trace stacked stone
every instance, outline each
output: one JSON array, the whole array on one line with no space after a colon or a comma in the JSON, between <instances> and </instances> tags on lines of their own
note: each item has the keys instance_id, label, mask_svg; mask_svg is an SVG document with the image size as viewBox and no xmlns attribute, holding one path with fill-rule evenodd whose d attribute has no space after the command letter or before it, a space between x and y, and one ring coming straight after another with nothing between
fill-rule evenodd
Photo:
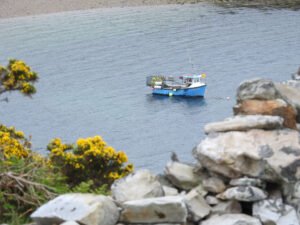
<instances>
[{"instance_id":1,"label":"stacked stone","mask_svg":"<svg viewBox=\"0 0 300 225\"><path fill-rule=\"evenodd\" d=\"M203 168L222 177L226 187L225 191L217 195L217 199L238 201L241 206L241 213L259 219L259 223L284 225L285 224L299 224L299 206L300 150L300 139L297 125L300 121L300 81L295 79L284 83L275 83L269 80L261 79L254 79L242 83L237 90L237 103L234 107L234 116L221 122L207 124L204 129L207 136L193 151L194 156L198 159Z\"/></svg>"},{"instance_id":2,"label":"stacked stone","mask_svg":"<svg viewBox=\"0 0 300 225\"><path fill-rule=\"evenodd\" d=\"M235 225L239 224L248 225L276 224L281 225L299 225L300 209L300 138L297 124L300 122L300 90L296 80L276 84L269 80L261 79L255 79L241 83L237 93L237 103L234 109L234 116L221 122L207 124L204 129L207 135L205 139L192 151L198 162L194 165L179 162L176 156L167 164L163 175L156 176L145 170L140 170L114 183L112 187L112 197L87 194L69 194L60 196L39 208L31 217L39 225L67 224L96 225L131 225L136 224L183 225Z\"/></svg>"}]
</instances>

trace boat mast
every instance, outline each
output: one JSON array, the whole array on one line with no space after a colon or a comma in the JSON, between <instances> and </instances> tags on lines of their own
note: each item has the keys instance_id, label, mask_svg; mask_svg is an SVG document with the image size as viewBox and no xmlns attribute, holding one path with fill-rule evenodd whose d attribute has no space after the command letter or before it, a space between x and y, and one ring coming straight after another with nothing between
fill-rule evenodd
<instances>
[{"instance_id":1,"label":"boat mast","mask_svg":"<svg viewBox=\"0 0 300 225\"><path fill-rule=\"evenodd\" d=\"M188 51L189 63L192 67L192 72L195 73L195 69L194 65L192 61L191 52L191 47L189 47L188 46L187 53ZM191 37L190 26L190 20L188 20L188 33L189 37ZM188 45L190 46L192 43L190 38L189 44Z\"/></svg>"}]
</instances>

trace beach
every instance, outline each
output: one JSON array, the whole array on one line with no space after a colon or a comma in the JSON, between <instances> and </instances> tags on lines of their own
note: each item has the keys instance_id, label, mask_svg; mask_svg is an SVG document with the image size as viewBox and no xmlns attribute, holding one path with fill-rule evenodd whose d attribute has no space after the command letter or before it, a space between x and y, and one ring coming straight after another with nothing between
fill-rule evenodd
<instances>
[{"instance_id":1,"label":"beach","mask_svg":"<svg viewBox=\"0 0 300 225\"><path fill-rule=\"evenodd\" d=\"M7 18L27 16L33 15L53 13L68 11L82 10L99 8L122 7L153 5L178 4L190 3L194 3L201 2L201 0L20 0L0 0L0 18Z\"/></svg>"},{"instance_id":2,"label":"beach","mask_svg":"<svg viewBox=\"0 0 300 225\"><path fill-rule=\"evenodd\" d=\"M269 6L283 8L294 8L299 9L300 4L300 0L284 0L280 1L274 0L0 0L0 18L7 18L28 16L61 12L70 11L93 9L98 8L126 7L159 5L176 4L193 4L201 2L207 2L229 6L248 6L252 7L263 6Z\"/></svg>"}]
</instances>

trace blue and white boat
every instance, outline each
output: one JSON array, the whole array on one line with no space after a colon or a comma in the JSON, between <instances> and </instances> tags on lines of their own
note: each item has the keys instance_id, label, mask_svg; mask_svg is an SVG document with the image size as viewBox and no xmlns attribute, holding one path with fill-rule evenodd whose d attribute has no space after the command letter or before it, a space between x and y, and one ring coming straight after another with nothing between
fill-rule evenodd
<instances>
[{"instance_id":1,"label":"blue and white boat","mask_svg":"<svg viewBox=\"0 0 300 225\"><path fill-rule=\"evenodd\" d=\"M152 88L152 93L154 94L172 96L198 97L204 97L205 93L206 87L207 86L204 80L206 76L205 74L200 74L202 75L185 75L178 78L180 79L175 79L174 77L170 76L162 76L160 75L147 77L147 86L153 87Z\"/></svg>"}]
</instances>

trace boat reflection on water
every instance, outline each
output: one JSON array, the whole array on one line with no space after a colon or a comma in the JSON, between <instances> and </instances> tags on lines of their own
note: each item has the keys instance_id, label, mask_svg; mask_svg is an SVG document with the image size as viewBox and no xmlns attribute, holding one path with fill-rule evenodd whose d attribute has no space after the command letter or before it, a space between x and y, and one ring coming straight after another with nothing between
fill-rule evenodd
<instances>
[{"instance_id":1,"label":"boat reflection on water","mask_svg":"<svg viewBox=\"0 0 300 225\"><path fill-rule=\"evenodd\" d=\"M172 105L173 103L175 106L175 107L179 105L186 107L193 108L205 107L207 104L206 100L205 98L201 98L187 97L183 96L169 97L164 95L148 94L146 98L147 104L159 105L163 105L165 108L168 104Z\"/></svg>"}]
</instances>

